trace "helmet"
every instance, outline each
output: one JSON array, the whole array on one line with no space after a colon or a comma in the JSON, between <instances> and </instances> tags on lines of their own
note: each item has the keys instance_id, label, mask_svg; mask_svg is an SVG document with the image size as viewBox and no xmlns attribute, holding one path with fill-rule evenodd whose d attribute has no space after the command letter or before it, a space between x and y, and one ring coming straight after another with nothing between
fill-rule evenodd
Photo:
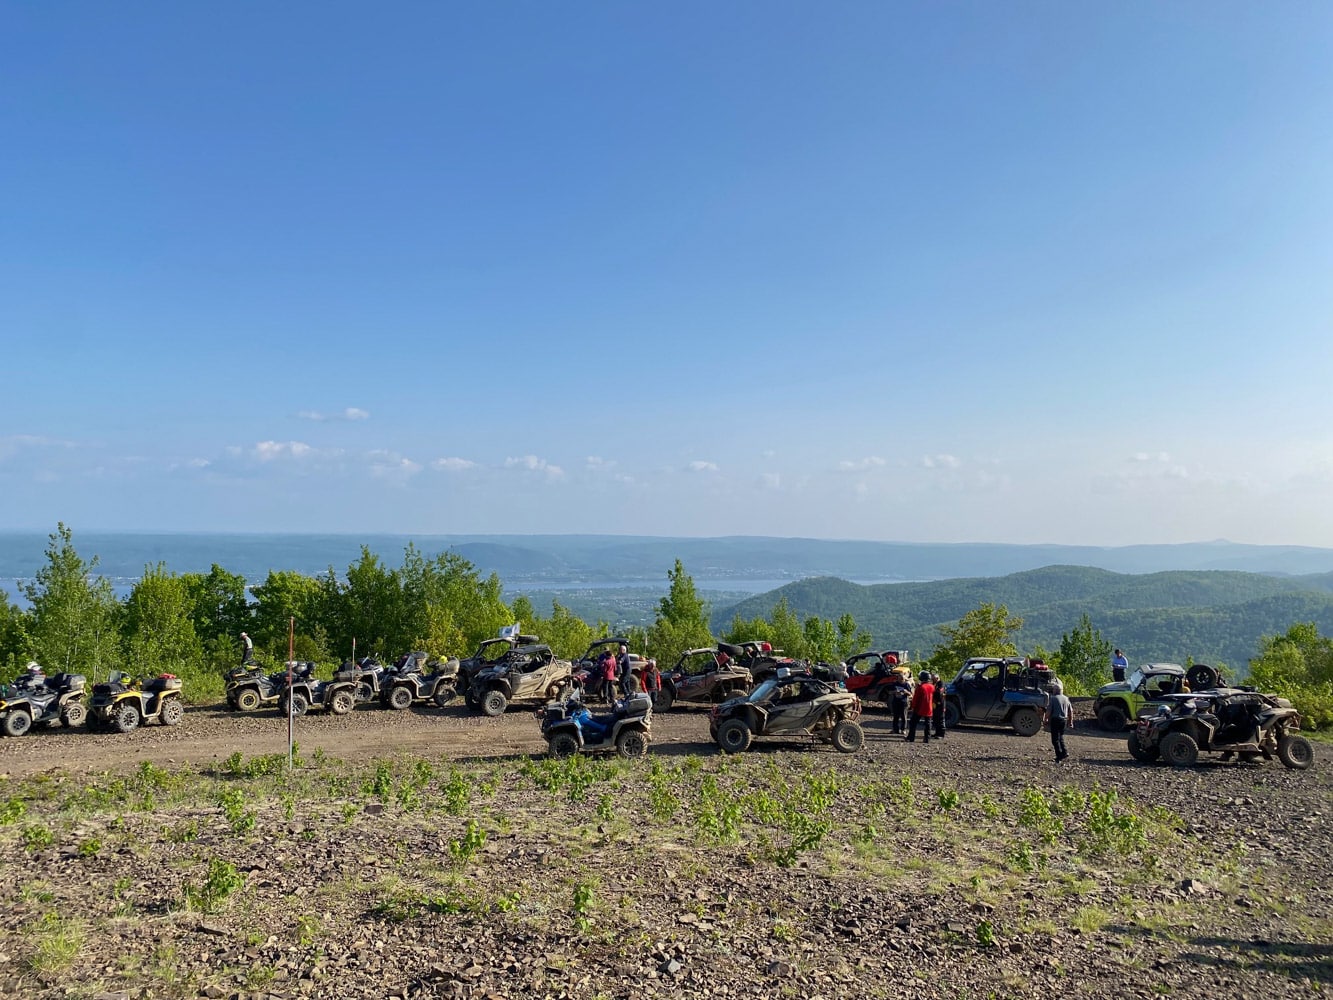
<instances>
[{"instance_id":1,"label":"helmet","mask_svg":"<svg viewBox=\"0 0 1333 1000\"><path fill-rule=\"evenodd\" d=\"M919 682L924 683L929 682L931 676L929 672L924 670L920 672L918 678Z\"/></svg>"},{"instance_id":2,"label":"helmet","mask_svg":"<svg viewBox=\"0 0 1333 1000\"><path fill-rule=\"evenodd\" d=\"M34 675L43 673L43 668L35 661L30 661L27 665L26 669L29 674Z\"/></svg>"},{"instance_id":3,"label":"helmet","mask_svg":"<svg viewBox=\"0 0 1333 1000\"><path fill-rule=\"evenodd\" d=\"M886 664L893 666L899 663L898 657L893 653L889 653L885 658Z\"/></svg>"}]
</instances>

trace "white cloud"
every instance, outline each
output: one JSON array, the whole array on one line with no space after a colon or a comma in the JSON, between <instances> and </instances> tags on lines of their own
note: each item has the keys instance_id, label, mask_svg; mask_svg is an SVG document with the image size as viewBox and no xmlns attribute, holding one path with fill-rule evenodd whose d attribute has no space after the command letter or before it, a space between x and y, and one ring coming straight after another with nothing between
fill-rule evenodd
<instances>
[{"instance_id":1,"label":"white cloud","mask_svg":"<svg viewBox=\"0 0 1333 1000\"><path fill-rule=\"evenodd\" d=\"M309 444L297 441L282 442L272 441L264 441L256 443L251 452L252 456L263 463L282 459L298 460L311 455L313 450Z\"/></svg>"},{"instance_id":2,"label":"white cloud","mask_svg":"<svg viewBox=\"0 0 1333 1000\"><path fill-rule=\"evenodd\" d=\"M431 467L439 471L452 472L458 472L467 470L475 467L476 463L474 461L459 457L442 457L431 462Z\"/></svg>"},{"instance_id":3,"label":"white cloud","mask_svg":"<svg viewBox=\"0 0 1333 1000\"><path fill-rule=\"evenodd\" d=\"M598 456L588 456L585 460L585 468L590 471L598 472L603 471L608 471L618 464L613 460L604 459Z\"/></svg>"},{"instance_id":4,"label":"white cloud","mask_svg":"<svg viewBox=\"0 0 1333 1000\"><path fill-rule=\"evenodd\" d=\"M368 419L370 415L369 411L356 407L348 407L340 411L327 413L320 411L307 410L301 411L297 414L298 418L317 422L340 421L356 421Z\"/></svg>"},{"instance_id":5,"label":"white cloud","mask_svg":"<svg viewBox=\"0 0 1333 1000\"><path fill-rule=\"evenodd\" d=\"M209 459L197 457L191 459L186 463L188 467L198 469L207 468L211 463Z\"/></svg>"},{"instance_id":6,"label":"white cloud","mask_svg":"<svg viewBox=\"0 0 1333 1000\"><path fill-rule=\"evenodd\" d=\"M761 457L766 458L772 458L776 456L776 450L769 448L770 449L765 449L760 453Z\"/></svg>"},{"instance_id":7,"label":"white cloud","mask_svg":"<svg viewBox=\"0 0 1333 1000\"><path fill-rule=\"evenodd\" d=\"M719 466L714 462L702 460L694 460L689 463L687 468L692 472L701 473L715 473L719 471Z\"/></svg>"},{"instance_id":8,"label":"white cloud","mask_svg":"<svg viewBox=\"0 0 1333 1000\"><path fill-rule=\"evenodd\" d=\"M760 481L763 487L770 490L779 490L781 487L781 477L779 473L771 472L761 473Z\"/></svg>"},{"instance_id":9,"label":"white cloud","mask_svg":"<svg viewBox=\"0 0 1333 1000\"><path fill-rule=\"evenodd\" d=\"M960 467L962 463L957 457L950 454L923 455L921 462L923 467L929 469L956 469Z\"/></svg>"},{"instance_id":10,"label":"white cloud","mask_svg":"<svg viewBox=\"0 0 1333 1000\"><path fill-rule=\"evenodd\" d=\"M1144 452L1136 452L1131 458L1131 461L1138 463L1159 463L1164 464L1170 462L1171 458L1170 454L1164 451L1154 453Z\"/></svg>"},{"instance_id":11,"label":"white cloud","mask_svg":"<svg viewBox=\"0 0 1333 1000\"><path fill-rule=\"evenodd\" d=\"M516 468L544 474L551 479L559 479L564 477L564 470L560 467L551 463L535 455L529 454L524 456L506 458L504 465L508 468Z\"/></svg>"},{"instance_id":12,"label":"white cloud","mask_svg":"<svg viewBox=\"0 0 1333 1000\"><path fill-rule=\"evenodd\" d=\"M22 451L49 450L62 450L74 448L75 444L71 441L56 439L40 435L22 434L0 435L0 460L4 460Z\"/></svg>"},{"instance_id":13,"label":"white cloud","mask_svg":"<svg viewBox=\"0 0 1333 1000\"><path fill-rule=\"evenodd\" d=\"M397 453L385 450L376 450L368 453L370 473L373 477L403 482L420 472L422 468L420 464Z\"/></svg>"},{"instance_id":14,"label":"white cloud","mask_svg":"<svg viewBox=\"0 0 1333 1000\"><path fill-rule=\"evenodd\" d=\"M838 463L838 470L844 472L857 472L885 466L887 462L882 457L874 456L868 456L858 460L843 460Z\"/></svg>"}]
</instances>

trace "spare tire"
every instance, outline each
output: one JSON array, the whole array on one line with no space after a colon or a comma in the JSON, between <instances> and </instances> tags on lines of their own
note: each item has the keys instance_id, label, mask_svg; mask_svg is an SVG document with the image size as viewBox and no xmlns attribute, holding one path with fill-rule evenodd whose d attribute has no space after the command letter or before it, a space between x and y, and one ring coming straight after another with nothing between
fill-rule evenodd
<instances>
[{"instance_id":1,"label":"spare tire","mask_svg":"<svg viewBox=\"0 0 1333 1000\"><path fill-rule=\"evenodd\" d=\"M1186 679L1192 691L1202 691L1219 687L1221 683L1221 676L1218 669L1206 664L1198 663L1191 666L1186 673Z\"/></svg>"}]
</instances>

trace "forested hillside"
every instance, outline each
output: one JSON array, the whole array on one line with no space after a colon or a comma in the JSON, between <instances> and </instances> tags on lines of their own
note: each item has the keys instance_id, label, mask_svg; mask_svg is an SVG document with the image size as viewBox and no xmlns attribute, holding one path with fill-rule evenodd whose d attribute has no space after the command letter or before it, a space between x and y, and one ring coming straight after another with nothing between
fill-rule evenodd
<instances>
[{"instance_id":1,"label":"forested hillside","mask_svg":"<svg viewBox=\"0 0 1333 1000\"><path fill-rule=\"evenodd\" d=\"M1261 636L1284 632L1293 621L1314 621L1325 632L1333 629L1333 595L1328 574L1315 577L1279 577L1231 571L1176 572L1130 575L1083 567L1053 566L1000 577L864 586L833 578L808 579L714 610L713 626L720 631L738 614L745 619L766 615L784 597L796 616L818 615L829 619L848 612L873 635L876 646L907 648L927 654L938 642L937 626L954 621L983 602L1002 604L1026 621L1018 640L1026 649L1038 645L1052 650L1085 612L1102 634L1129 653L1133 662L1194 658L1242 667L1257 653Z\"/></svg>"}]
</instances>

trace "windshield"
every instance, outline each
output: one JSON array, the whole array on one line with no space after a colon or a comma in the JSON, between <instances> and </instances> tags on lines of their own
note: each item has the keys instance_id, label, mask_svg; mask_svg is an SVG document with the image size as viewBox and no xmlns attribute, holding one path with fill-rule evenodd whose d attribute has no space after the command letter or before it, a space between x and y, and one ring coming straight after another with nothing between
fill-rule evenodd
<instances>
[{"instance_id":1,"label":"windshield","mask_svg":"<svg viewBox=\"0 0 1333 1000\"><path fill-rule=\"evenodd\" d=\"M1131 691L1139 689L1143 684L1146 678L1142 669L1136 668L1128 677L1127 682Z\"/></svg>"},{"instance_id":2,"label":"windshield","mask_svg":"<svg viewBox=\"0 0 1333 1000\"><path fill-rule=\"evenodd\" d=\"M764 681L752 691L746 700L752 703L757 703L762 701L771 695L777 687L778 683L776 678L769 678Z\"/></svg>"}]
</instances>

